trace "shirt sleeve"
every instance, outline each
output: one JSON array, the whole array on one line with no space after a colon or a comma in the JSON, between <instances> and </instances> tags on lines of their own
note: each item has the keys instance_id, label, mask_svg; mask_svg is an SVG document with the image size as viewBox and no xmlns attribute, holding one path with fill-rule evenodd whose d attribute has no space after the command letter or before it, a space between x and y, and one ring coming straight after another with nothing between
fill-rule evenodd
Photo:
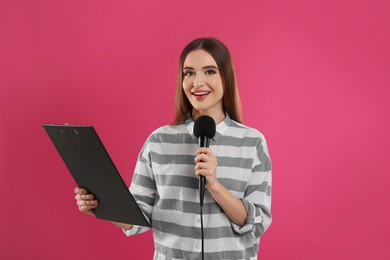
<instances>
[{"instance_id":1,"label":"shirt sleeve","mask_svg":"<svg viewBox=\"0 0 390 260\"><path fill-rule=\"evenodd\" d=\"M148 222L151 223L152 212L156 190L156 185L155 181L151 162L150 158L149 147L149 137L143 147L140 153L138 158L133 176L132 182L129 189ZM142 226L134 225L132 229L128 230L123 229L124 233L128 236L135 235L142 233L150 229L150 227L146 227Z\"/></svg>"},{"instance_id":2,"label":"shirt sleeve","mask_svg":"<svg viewBox=\"0 0 390 260\"><path fill-rule=\"evenodd\" d=\"M242 235L249 233L251 234L253 238L259 238L268 228L272 222L271 209L271 198L272 176L272 167L266 142L262 135L256 147L257 155L255 156L251 174L244 196L242 199L243 204L248 214L244 226L240 226L232 222L231 223L235 232Z\"/></svg>"}]
</instances>

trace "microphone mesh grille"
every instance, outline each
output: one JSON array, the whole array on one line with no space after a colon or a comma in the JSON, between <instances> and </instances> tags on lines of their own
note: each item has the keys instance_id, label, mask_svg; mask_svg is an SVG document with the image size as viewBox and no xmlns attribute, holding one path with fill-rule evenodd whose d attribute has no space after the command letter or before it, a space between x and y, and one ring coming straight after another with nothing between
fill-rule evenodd
<instances>
[{"instance_id":1,"label":"microphone mesh grille","mask_svg":"<svg viewBox=\"0 0 390 260\"><path fill-rule=\"evenodd\" d=\"M201 116L196 119L194 126L194 134L196 137L203 136L207 137L212 138L215 136L216 130L216 125L214 120L212 117L208 116L204 115L206 116Z\"/></svg>"}]
</instances>

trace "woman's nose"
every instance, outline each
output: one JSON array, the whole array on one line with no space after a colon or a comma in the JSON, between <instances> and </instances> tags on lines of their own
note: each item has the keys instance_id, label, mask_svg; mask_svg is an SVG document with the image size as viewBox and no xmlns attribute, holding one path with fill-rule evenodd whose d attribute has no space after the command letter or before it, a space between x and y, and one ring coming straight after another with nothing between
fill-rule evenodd
<instances>
[{"instance_id":1,"label":"woman's nose","mask_svg":"<svg viewBox=\"0 0 390 260\"><path fill-rule=\"evenodd\" d=\"M203 86L205 82L205 78L203 74L204 73L197 73L194 79L193 86L196 87Z\"/></svg>"}]
</instances>

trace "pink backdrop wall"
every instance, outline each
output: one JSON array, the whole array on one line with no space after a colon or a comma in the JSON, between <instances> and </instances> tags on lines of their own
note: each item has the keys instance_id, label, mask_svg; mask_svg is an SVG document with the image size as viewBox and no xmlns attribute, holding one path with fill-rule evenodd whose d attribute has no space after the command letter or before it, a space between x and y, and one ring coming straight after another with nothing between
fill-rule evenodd
<instances>
[{"instance_id":1,"label":"pink backdrop wall","mask_svg":"<svg viewBox=\"0 0 390 260\"><path fill-rule=\"evenodd\" d=\"M76 207L73 191L75 184L42 127L41 123L62 123L93 124L127 184L131 181L137 155L146 137L155 129L173 121L174 95L178 57L183 47L195 37L213 36L224 42L231 51L235 64L246 124L261 131L267 138L273 164L273 224L261 240L260 259L390 259L390 213L389 200L390 168L388 162L390 143L389 101L390 69L389 1L311 1L173 1L25 1L3 0L0 4L0 259L100 259L128 257L132 259L152 259L153 247L151 232L128 238L110 223L81 214Z\"/></svg>"}]
</instances>

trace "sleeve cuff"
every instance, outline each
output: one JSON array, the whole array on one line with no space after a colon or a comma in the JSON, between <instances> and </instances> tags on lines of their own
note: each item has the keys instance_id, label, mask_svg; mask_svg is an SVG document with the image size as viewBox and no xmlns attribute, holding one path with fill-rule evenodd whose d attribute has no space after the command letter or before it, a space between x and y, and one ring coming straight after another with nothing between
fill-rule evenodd
<instances>
[{"instance_id":1,"label":"sleeve cuff","mask_svg":"<svg viewBox=\"0 0 390 260\"><path fill-rule=\"evenodd\" d=\"M242 199L242 202L246 210L248 215L247 214L246 222L244 226L240 226L231 221L231 224L234 231L239 234L244 234L252 231L255 224L258 224L263 222L263 218L259 213L256 217L256 209L254 205L246 200L247 199Z\"/></svg>"},{"instance_id":2,"label":"sleeve cuff","mask_svg":"<svg viewBox=\"0 0 390 260\"><path fill-rule=\"evenodd\" d=\"M122 229L124 233L128 236L136 235L140 233L144 232L150 229L149 227L140 226L136 225L133 225L132 229L128 230Z\"/></svg>"}]
</instances>

